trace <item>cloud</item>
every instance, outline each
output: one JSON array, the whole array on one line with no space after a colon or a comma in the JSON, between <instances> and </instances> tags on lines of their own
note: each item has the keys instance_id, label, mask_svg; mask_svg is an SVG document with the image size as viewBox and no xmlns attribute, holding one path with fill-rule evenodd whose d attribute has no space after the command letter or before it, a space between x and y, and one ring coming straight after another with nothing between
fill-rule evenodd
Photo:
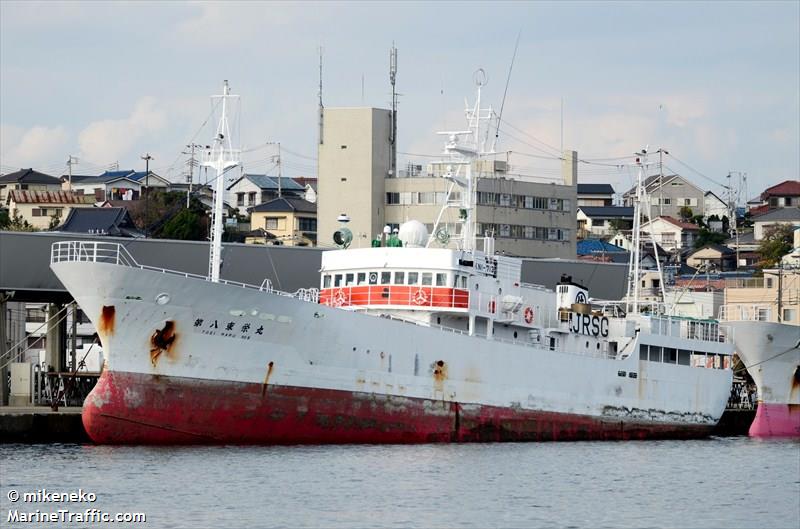
<instances>
[{"instance_id":1,"label":"cloud","mask_svg":"<svg viewBox=\"0 0 800 529\"><path fill-rule=\"evenodd\" d=\"M163 130L168 123L166 111L158 106L156 99L152 97L146 97L139 100L130 116L123 119L111 119L93 122L81 131L78 141L81 152L81 157L91 162L102 164L128 157L132 157L131 150L137 143L141 139Z\"/></svg>"},{"instance_id":2,"label":"cloud","mask_svg":"<svg viewBox=\"0 0 800 529\"><path fill-rule=\"evenodd\" d=\"M3 125L0 134L2 138L3 165L26 166L33 166L42 161L60 158L66 159L67 153L67 145L70 136L63 126L50 127L42 126L35 126L25 131L13 126Z\"/></svg>"}]
</instances>

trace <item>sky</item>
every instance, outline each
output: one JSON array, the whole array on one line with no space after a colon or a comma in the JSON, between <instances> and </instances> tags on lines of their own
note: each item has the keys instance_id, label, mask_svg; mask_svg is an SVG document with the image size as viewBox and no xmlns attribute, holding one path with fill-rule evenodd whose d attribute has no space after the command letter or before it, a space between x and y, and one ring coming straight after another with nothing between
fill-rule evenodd
<instances>
[{"instance_id":1,"label":"sky","mask_svg":"<svg viewBox=\"0 0 800 529\"><path fill-rule=\"evenodd\" d=\"M246 172L275 173L277 147L269 142L281 142L284 176L315 176L320 47L323 59L323 103L327 107L391 105L387 58L393 42L398 50L398 164L425 163L441 152L442 142L436 131L463 128L464 98L474 98L473 72L482 67L489 78L482 97L497 110L504 106L497 150L508 151L515 173L555 178L561 146L579 151L579 182L610 183L621 193L632 184L631 155L643 148L666 150L664 172L681 174L723 197L730 172L746 173L747 188L739 190L744 200L779 182L800 177L800 2L352 2L21 2L0 0L0 173L28 166L56 176L65 173L68 156L78 157L75 174L98 174L113 164L143 171L143 153L152 154L151 170L182 182L188 143L210 143L215 119L209 96L220 92L223 78L240 97L235 126Z\"/></svg>"}]
</instances>

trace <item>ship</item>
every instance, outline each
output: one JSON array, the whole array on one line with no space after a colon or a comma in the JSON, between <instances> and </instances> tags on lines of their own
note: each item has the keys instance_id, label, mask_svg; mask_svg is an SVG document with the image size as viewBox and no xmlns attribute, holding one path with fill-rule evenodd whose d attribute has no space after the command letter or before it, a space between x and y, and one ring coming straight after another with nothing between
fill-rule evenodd
<instances>
[{"instance_id":1,"label":"ship","mask_svg":"<svg viewBox=\"0 0 800 529\"><path fill-rule=\"evenodd\" d=\"M782 267L764 270L764 277L753 280L752 284L744 283L740 288L726 288L726 303L720 310L720 319L734 331L734 344L736 351L757 388L757 404L756 415L749 429L749 435L753 437L777 437L800 438L800 323L798 319L800 276L800 268L794 267L785 271ZM795 230L795 255L800 256L800 230ZM775 303L764 303L771 298Z\"/></svg>"},{"instance_id":2,"label":"ship","mask_svg":"<svg viewBox=\"0 0 800 529\"><path fill-rule=\"evenodd\" d=\"M99 444L280 444L541 441L695 438L709 435L724 411L732 382L730 331L717 321L675 317L638 302L639 268L636 258L626 299L607 302L591 298L585 286L565 275L554 290L521 281L522 260L494 252L492 234L476 234L473 166L487 154L487 121L494 114L482 110L480 84L475 105L466 107L468 129L448 132L443 157L448 165L447 179L461 192L458 207L462 228L458 239L410 219L396 233L386 230L370 248L351 248L346 214L333 238L339 247L322 253L319 285L291 293L274 290L268 281L256 286L220 279L223 180L226 172L238 163L225 112L231 92L226 81L221 98L222 114L214 141L202 158L217 173L208 276L196 275L138 264L121 243L65 241L52 245L51 268L96 326L105 354L105 369L84 404L82 418L88 437Z\"/></svg>"}]
</instances>

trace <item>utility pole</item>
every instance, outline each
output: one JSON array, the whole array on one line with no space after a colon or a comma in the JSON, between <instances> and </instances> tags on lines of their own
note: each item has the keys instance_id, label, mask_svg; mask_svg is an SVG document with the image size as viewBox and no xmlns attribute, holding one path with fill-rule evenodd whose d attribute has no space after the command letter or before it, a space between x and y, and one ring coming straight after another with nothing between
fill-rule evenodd
<instances>
[{"instance_id":1,"label":"utility pole","mask_svg":"<svg viewBox=\"0 0 800 529\"><path fill-rule=\"evenodd\" d=\"M72 192L72 166L77 164L79 162L78 158L69 155L67 163L68 169L68 190Z\"/></svg>"},{"instance_id":2,"label":"utility pole","mask_svg":"<svg viewBox=\"0 0 800 529\"><path fill-rule=\"evenodd\" d=\"M659 217L663 216L663 154L668 154L670 153L662 148L659 148L657 152L659 153Z\"/></svg>"},{"instance_id":3,"label":"utility pole","mask_svg":"<svg viewBox=\"0 0 800 529\"><path fill-rule=\"evenodd\" d=\"M393 178L397 178L397 149L396 145L397 137L397 98L396 85L397 63L397 50L393 44L390 50L390 61L389 76L392 89L391 135L390 139L391 147L391 152L390 171Z\"/></svg>"},{"instance_id":4,"label":"utility pole","mask_svg":"<svg viewBox=\"0 0 800 529\"><path fill-rule=\"evenodd\" d=\"M145 189L145 219L144 223L145 235L146 239L149 235L148 231L149 219L149 161L154 158L148 153L140 157L146 162Z\"/></svg>"},{"instance_id":5,"label":"utility pole","mask_svg":"<svg viewBox=\"0 0 800 529\"><path fill-rule=\"evenodd\" d=\"M194 169L198 165L195 159L195 148L200 148L203 146L193 143L186 146L191 150L189 151L183 151L182 154L189 154L191 159L187 162L188 168L188 187L186 199L186 208L188 209L190 205L190 197L192 190L193 177Z\"/></svg>"},{"instance_id":6,"label":"utility pole","mask_svg":"<svg viewBox=\"0 0 800 529\"><path fill-rule=\"evenodd\" d=\"M319 136L318 141L321 146L323 143L323 134L324 112L323 97L322 99L323 89L323 49L321 45L318 50L319 52L319 78L318 101L318 108L319 120L318 124L319 130Z\"/></svg>"},{"instance_id":7,"label":"utility pole","mask_svg":"<svg viewBox=\"0 0 800 529\"><path fill-rule=\"evenodd\" d=\"M278 151L277 157L273 157L277 166L278 172L278 198L282 198L282 171L281 148L281 142L267 142L268 145L277 145Z\"/></svg>"}]
</instances>

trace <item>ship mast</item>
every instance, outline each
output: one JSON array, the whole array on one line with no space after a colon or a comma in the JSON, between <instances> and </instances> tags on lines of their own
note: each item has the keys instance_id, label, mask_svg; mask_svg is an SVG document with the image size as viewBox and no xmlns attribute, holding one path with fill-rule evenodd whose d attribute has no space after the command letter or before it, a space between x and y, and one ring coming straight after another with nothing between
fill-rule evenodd
<instances>
[{"instance_id":1,"label":"ship mast","mask_svg":"<svg viewBox=\"0 0 800 529\"><path fill-rule=\"evenodd\" d=\"M646 149L638 154L637 161L638 166L636 191L634 202L634 214L632 231L631 250L629 256L629 273L626 297L626 312L630 314L639 314L639 287L641 271L640 269L641 263L641 207L643 203L644 196L643 173L646 166Z\"/></svg>"},{"instance_id":2,"label":"ship mast","mask_svg":"<svg viewBox=\"0 0 800 529\"><path fill-rule=\"evenodd\" d=\"M455 131L443 131L436 134L449 136L444 151L449 158L441 163L447 167L444 177L461 187L460 219L463 224L461 249L472 252L476 249L476 206L477 184L472 174L474 162L485 155L494 154L494 144L488 152L486 146L491 126L491 121L495 115L491 107L485 109L481 108L482 87L487 84L487 76L482 68L475 72L474 80L477 87L477 95L475 105L471 108L467 105L465 111L469 130ZM435 225L428 244L433 240L437 230ZM462 167L464 168L463 176L458 176ZM443 208L449 207L446 203Z\"/></svg>"},{"instance_id":3,"label":"ship mast","mask_svg":"<svg viewBox=\"0 0 800 529\"><path fill-rule=\"evenodd\" d=\"M212 96L212 99L220 99L222 111L212 146L204 152L201 162L202 166L213 168L216 172L216 178L214 194L214 205L212 221L212 230L209 261L209 277L211 281L218 282L220 273L222 248L221 243L223 228L223 203L225 187L225 172L239 164L240 151L233 149L227 114L228 110L228 100L239 96L230 95L230 88L227 80L224 80L222 95Z\"/></svg>"}]
</instances>

